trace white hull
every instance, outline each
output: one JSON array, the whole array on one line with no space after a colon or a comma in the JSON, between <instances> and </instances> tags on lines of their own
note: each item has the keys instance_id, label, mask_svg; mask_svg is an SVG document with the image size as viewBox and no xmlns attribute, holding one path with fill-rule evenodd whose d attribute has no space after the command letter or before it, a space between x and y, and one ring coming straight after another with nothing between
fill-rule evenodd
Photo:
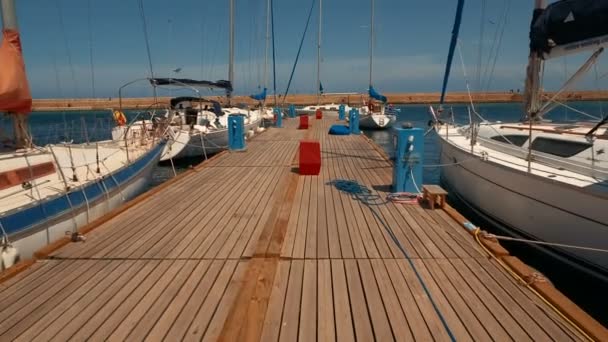
<instances>
[{"instance_id":1,"label":"white hull","mask_svg":"<svg viewBox=\"0 0 608 342\"><path fill-rule=\"evenodd\" d=\"M441 164L463 163L442 168L442 180L465 201L479 211L508 228L530 238L548 242L605 249L608 244L608 197L604 194L593 192L588 189L577 187L505 166L495 162L476 159L467 151L451 143L441 136ZM602 253L572 249L553 247L584 267L586 271L605 277L608 272L608 253Z\"/></svg>"},{"instance_id":2,"label":"white hull","mask_svg":"<svg viewBox=\"0 0 608 342\"><path fill-rule=\"evenodd\" d=\"M360 128L365 129L386 129L392 127L392 126L396 120L396 117L392 115L372 114L362 115L359 118L359 124Z\"/></svg>"},{"instance_id":3,"label":"white hull","mask_svg":"<svg viewBox=\"0 0 608 342\"><path fill-rule=\"evenodd\" d=\"M103 196L84 205L67 210L56 216L45 219L35 226L9 236L13 245L19 252L20 259L30 259L35 251L73 232L94 220L106 214L146 190L150 181L152 170L159 161L161 145L140 157L143 164L142 168L137 170L125 181L120 183L119 186L105 192ZM105 186L99 181L93 181L83 184L84 187L92 185L101 188ZM107 183L115 182L114 175L103 177ZM78 187L72 191L80 191ZM48 205L44 200L42 205Z\"/></svg>"},{"instance_id":4,"label":"white hull","mask_svg":"<svg viewBox=\"0 0 608 342\"><path fill-rule=\"evenodd\" d=\"M182 158L194 157L198 157L216 153L226 149L228 144L228 130L224 129L210 132L205 134L198 133L192 133L188 130L176 130L172 139L166 145L161 157L160 161L174 160ZM261 121L258 120L244 126L246 136L253 134Z\"/></svg>"}]
</instances>

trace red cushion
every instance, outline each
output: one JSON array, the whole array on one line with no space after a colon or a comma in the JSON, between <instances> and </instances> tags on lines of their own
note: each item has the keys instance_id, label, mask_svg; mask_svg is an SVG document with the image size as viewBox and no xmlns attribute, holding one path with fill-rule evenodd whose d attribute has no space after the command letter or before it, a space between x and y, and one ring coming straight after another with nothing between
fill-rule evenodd
<instances>
[{"instance_id":1,"label":"red cushion","mask_svg":"<svg viewBox=\"0 0 608 342\"><path fill-rule=\"evenodd\" d=\"M320 145L319 141L313 140L301 140L299 147L299 173L302 175L317 175L320 173L321 163L321 158Z\"/></svg>"},{"instance_id":2,"label":"red cushion","mask_svg":"<svg viewBox=\"0 0 608 342\"><path fill-rule=\"evenodd\" d=\"M317 109L316 112L316 119L322 119L323 114L321 109Z\"/></svg>"},{"instance_id":3,"label":"red cushion","mask_svg":"<svg viewBox=\"0 0 608 342\"><path fill-rule=\"evenodd\" d=\"M308 116L306 115L302 115L299 117L300 119L299 129L308 129L309 127L309 123Z\"/></svg>"}]
</instances>

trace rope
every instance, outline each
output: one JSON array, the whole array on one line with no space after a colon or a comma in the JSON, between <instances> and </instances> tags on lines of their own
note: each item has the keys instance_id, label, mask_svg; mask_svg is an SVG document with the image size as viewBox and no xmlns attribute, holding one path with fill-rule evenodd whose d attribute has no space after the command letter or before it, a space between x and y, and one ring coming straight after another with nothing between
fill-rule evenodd
<instances>
[{"instance_id":1,"label":"rope","mask_svg":"<svg viewBox=\"0 0 608 342\"><path fill-rule=\"evenodd\" d=\"M283 99L282 105L284 105L285 101L287 95L294 75L296 68L300 55L303 44L309 25L313 9L316 1L312 0L310 9L306 23L304 32L303 32L302 36L296 57L289 79L285 92ZM273 61L274 59L274 48L273 50ZM274 66L274 60L273 62L273 68ZM276 98L276 94L275 92L275 96Z\"/></svg>"},{"instance_id":2,"label":"rope","mask_svg":"<svg viewBox=\"0 0 608 342\"><path fill-rule=\"evenodd\" d=\"M555 247L561 247L566 248L583 250L604 253L608 253L608 249L596 248L588 247L573 245L557 243L548 242L528 239L516 238L505 236L489 234L484 235L493 239L511 241L527 243L533 244L550 246Z\"/></svg>"},{"instance_id":3,"label":"rope","mask_svg":"<svg viewBox=\"0 0 608 342\"><path fill-rule=\"evenodd\" d=\"M559 316L568 323L578 332L583 335L586 339L590 341L594 341L594 339L587 334L581 327L566 316L560 309L555 306L550 302L541 294L535 289L531 286L532 282L527 281L513 270L500 259L494 255L491 251L486 248L484 244L480 241L479 237L481 229L477 227L472 231L478 244L485 252L488 255L493 259L515 279L522 284L529 290L539 298L543 303L549 307ZM465 226L466 230L470 227Z\"/></svg>"},{"instance_id":4,"label":"rope","mask_svg":"<svg viewBox=\"0 0 608 342\"><path fill-rule=\"evenodd\" d=\"M381 223L410 265L414 271L415 274L425 293L429 299L444 328L452 341L456 341L456 339L448 324L434 300L432 295L409 254L400 242L390 227L386 223L380 215L374 208L374 206L387 203L384 201L379 204L380 196L374 194L364 185L362 185L352 180L333 180L328 184L335 186L338 190L351 195L353 199L357 200L369 207L370 210L380 224Z\"/></svg>"},{"instance_id":5,"label":"rope","mask_svg":"<svg viewBox=\"0 0 608 342\"><path fill-rule=\"evenodd\" d=\"M88 0L87 5L87 10L88 30L89 50L91 77L92 97L94 98L96 97L95 80L94 59L93 56L93 44L92 21L92 8L91 4L92 0Z\"/></svg>"},{"instance_id":6,"label":"rope","mask_svg":"<svg viewBox=\"0 0 608 342\"><path fill-rule=\"evenodd\" d=\"M63 43L65 48L73 86L74 96L78 98L78 89L79 89L75 72L72 60L72 56L65 28L61 0L56 0L56 6L58 13L58 18L60 29L61 34L63 39Z\"/></svg>"}]
</instances>

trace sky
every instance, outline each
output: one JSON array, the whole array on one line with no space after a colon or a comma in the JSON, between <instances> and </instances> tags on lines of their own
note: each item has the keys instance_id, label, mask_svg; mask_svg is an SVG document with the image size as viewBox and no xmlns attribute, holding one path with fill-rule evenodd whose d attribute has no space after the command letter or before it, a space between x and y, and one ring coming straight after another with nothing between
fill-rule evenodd
<instances>
[{"instance_id":1,"label":"sky","mask_svg":"<svg viewBox=\"0 0 608 342\"><path fill-rule=\"evenodd\" d=\"M28 77L34 98L116 97L120 86L130 81L151 76L139 0L17 0L17 11ZM440 92L457 0L375 0L374 46L372 84L381 92ZM533 0L466 0L460 38L460 54L455 55L448 91L464 91L468 84L472 91L523 89L528 50L528 32ZM228 79L228 0L143 0L153 71L156 77L177 77L212 80ZM326 92L364 92L369 86L370 0L323 0L321 81ZM235 0L235 94L250 94L264 87L266 0ZM277 93L284 93L313 0L274 0ZM289 93L316 93L317 42L319 15L319 0L314 0L311 19ZM544 87L557 90L568 74L574 72L590 53L564 58L546 64ZM589 89L605 88L607 77L596 80L595 69L576 88ZM148 96L152 89L141 81L125 89L125 96ZM597 67L597 75L606 75L608 65L604 56ZM268 87L272 89L272 64L269 60ZM173 95L175 91L160 90L162 94ZM202 94L213 94L206 89Z\"/></svg>"}]
</instances>

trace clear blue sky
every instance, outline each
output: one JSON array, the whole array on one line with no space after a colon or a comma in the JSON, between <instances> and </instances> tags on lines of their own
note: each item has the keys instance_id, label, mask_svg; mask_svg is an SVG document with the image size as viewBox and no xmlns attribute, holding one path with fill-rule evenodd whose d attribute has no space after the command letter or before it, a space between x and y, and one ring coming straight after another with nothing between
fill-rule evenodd
<instances>
[{"instance_id":1,"label":"clear blue sky","mask_svg":"<svg viewBox=\"0 0 608 342\"><path fill-rule=\"evenodd\" d=\"M149 75L141 18L137 0L91 0L92 16L89 24L88 0L16 0L28 74L34 97L91 97L90 46L93 50L96 96L115 97L119 86L131 80ZM376 11L374 69L374 85L382 92L414 92L439 91L447 52L456 4L456 0L376 0ZM228 39L228 0L144 0L154 71L157 76L176 76L170 70L181 67L180 78L227 79ZM326 92L365 91L368 83L369 0L323 0L322 81ZM527 59L528 31L533 1L509 0L485 0L486 6L482 45L482 66L491 65L490 53L505 4L510 4L507 22L490 88L496 90L523 88L524 71ZM236 94L247 94L254 91L263 83L263 67L265 23L265 0L236 0ZM310 7L311 0L275 0L275 33L278 91L284 92ZM480 17L482 0L467 0L461 35L461 45L472 90L478 89L477 72L481 26ZM294 93L315 93L318 4L317 0L292 87ZM565 68L573 72L587 55L553 61L547 65L545 87L555 89L565 77ZM466 90L460 59L456 56L449 90ZM151 94L148 86L131 87L127 95L136 96ZM579 87L595 89L593 71ZM608 71L603 57L597 71L602 74Z\"/></svg>"}]
</instances>

